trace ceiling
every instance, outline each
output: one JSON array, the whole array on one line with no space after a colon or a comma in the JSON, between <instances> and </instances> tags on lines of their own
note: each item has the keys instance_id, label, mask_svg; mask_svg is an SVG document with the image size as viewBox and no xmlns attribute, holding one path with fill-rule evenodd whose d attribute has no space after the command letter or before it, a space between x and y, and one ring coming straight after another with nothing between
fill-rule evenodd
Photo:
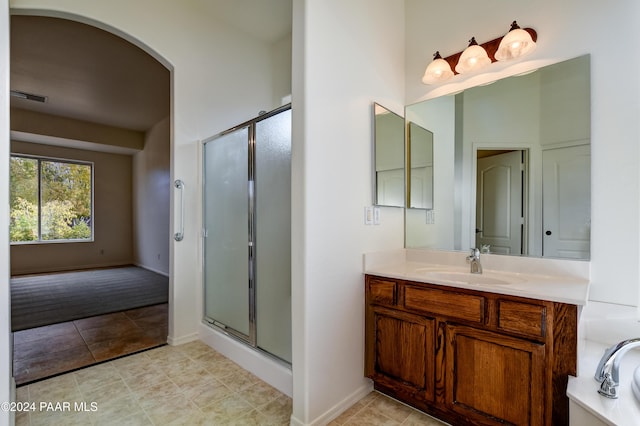
<instances>
[{"instance_id":1,"label":"ceiling","mask_svg":"<svg viewBox=\"0 0 640 426\"><path fill-rule=\"evenodd\" d=\"M292 0L197 0L201 7L222 21L258 39L272 43L280 40L292 32Z\"/></svg>"},{"instance_id":2,"label":"ceiling","mask_svg":"<svg viewBox=\"0 0 640 426\"><path fill-rule=\"evenodd\" d=\"M11 97L11 107L138 131L145 131L170 114L170 72L161 64L141 49L125 40L104 30L74 21L51 17L15 15L11 16L11 90L47 97L44 103ZM227 24L260 40L270 43L277 41L291 33L291 0L193 0L201 9Z\"/></svg>"},{"instance_id":3,"label":"ceiling","mask_svg":"<svg viewBox=\"0 0 640 426\"><path fill-rule=\"evenodd\" d=\"M144 51L120 37L92 26L73 21L47 17L13 15L11 19L11 67L10 89L47 97L47 101L43 103L11 97L12 107L139 131L144 131L168 115L170 110L170 74L167 69Z\"/></svg>"}]
</instances>

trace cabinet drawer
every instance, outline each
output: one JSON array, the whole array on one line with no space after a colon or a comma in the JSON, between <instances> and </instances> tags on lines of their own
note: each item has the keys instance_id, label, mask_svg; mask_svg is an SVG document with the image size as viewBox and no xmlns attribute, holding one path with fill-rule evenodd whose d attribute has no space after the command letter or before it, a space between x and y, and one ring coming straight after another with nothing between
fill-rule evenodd
<instances>
[{"instance_id":1,"label":"cabinet drawer","mask_svg":"<svg viewBox=\"0 0 640 426\"><path fill-rule=\"evenodd\" d=\"M485 301L484 297L467 294L462 294L428 288L424 288L407 285L405 289L405 308L429 313L473 322L482 323L484 318L484 309Z\"/></svg>"},{"instance_id":2,"label":"cabinet drawer","mask_svg":"<svg viewBox=\"0 0 640 426\"><path fill-rule=\"evenodd\" d=\"M543 306L504 300L498 300L498 329L513 332L525 334L537 337L544 337L546 330L546 308Z\"/></svg>"},{"instance_id":3,"label":"cabinet drawer","mask_svg":"<svg viewBox=\"0 0 640 426\"><path fill-rule=\"evenodd\" d=\"M370 279L368 282L368 302L371 303L378 304L395 305L397 298L397 285L394 281L390 281L377 279Z\"/></svg>"}]
</instances>

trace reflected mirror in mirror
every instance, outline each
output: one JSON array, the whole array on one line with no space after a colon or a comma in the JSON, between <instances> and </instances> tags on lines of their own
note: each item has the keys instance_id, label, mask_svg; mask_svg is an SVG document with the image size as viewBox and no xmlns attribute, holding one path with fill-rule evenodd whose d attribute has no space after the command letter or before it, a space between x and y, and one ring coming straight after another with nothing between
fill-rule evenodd
<instances>
[{"instance_id":1,"label":"reflected mirror in mirror","mask_svg":"<svg viewBox=\"0 0 640 426\"><path fill-rule=\"evenodd\" d=\"M433 132L433 150L435 223L426 223L424 210L409 208L406 213L405 241L407 247L466 251L471 247L484 247L484 252L528 256L573 259L588 259L590 255L590 67L587 55L541 68L529 74L505 78L490 85L471 88L455 95L440 97L408 106L405 111L407 123L414 123Z\"/></svg>"},{"instance_id":2,"label":"reflected mirror in mirror","mask_svg":"<svg viewBox=\"0 0 640 426\"><path fill-rule=\"evenodd\" d=\"M374 114L374 163L375 167L374 182L374 205L383 206L404 207L405 177L405 143L404 131L405 125L403 117L374 102L373 108Z\"/></svg>"},{"instance_id":3,"label":"reflected mirror in mirror","mask_svg":"<svg viewBox=\"0 0 640 426\"><path fill-rule=\"evenodd\" d=\"M422 209L433 209L433 133L411 121L407 127L407 134L410 170L410 177L407 183L407 189L408 207Z\"/></svg>"}]
</instances>

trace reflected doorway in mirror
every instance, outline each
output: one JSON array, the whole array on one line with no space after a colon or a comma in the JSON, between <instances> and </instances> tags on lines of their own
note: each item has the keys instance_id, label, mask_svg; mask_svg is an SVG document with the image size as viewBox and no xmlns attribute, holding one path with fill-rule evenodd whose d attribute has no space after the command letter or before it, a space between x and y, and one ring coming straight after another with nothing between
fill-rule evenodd
<instances>
[{"instance_id":1,"label":"reflected doorway in mirror","mask_svg":"<svg viewBox=\"0 0 640 426\"><path fill-rule=\"evenodd\" d=\"M477 150L476 205L476 246L491 247L492 252L498 254L512 254L519 255L526 254L527 216L526 202L527 198L527 161L528 155L527 150Z\"/></svg>"}]
</instances>

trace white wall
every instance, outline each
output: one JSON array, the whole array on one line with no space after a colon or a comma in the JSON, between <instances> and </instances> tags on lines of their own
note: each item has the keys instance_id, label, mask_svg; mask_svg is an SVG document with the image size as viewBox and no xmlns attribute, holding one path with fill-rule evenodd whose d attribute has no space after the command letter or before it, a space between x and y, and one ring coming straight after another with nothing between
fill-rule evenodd
<instances>
[{"instance_id":1,"label":"white wall","mask_svg":"<svg viewBox=\"0 0 640 426\"><path fill-rule=\"evenodd\" d=\"M170 178L170 116L155 125L146 132L144 150L134 155L133 160L133 250L134 262L138 265L157 272L168 275L169 271L169 249L170 239L169 230L170 194L173 187Z\"/></svg>"},{"instance_id":2,"label":"white wall","mask_svg":"<svg viewBox=\"0 0 640 426\"><path fill-rule=\"evenodd\" d=\"M402 114L404 82L404 47L403 30L404 12L402 2L383 0L294 0L293 59L292 233L293 353L293 424L324 424L369 389L369 382L364 377L364 287L362 271L363 252L403 247L403 211L398 208L382 208L382 225L364 226L363 207L372 203L372 105L374 101Z\"/></svg>"},{"instance_id":3,"label":"white wall","mask_svg":"<svg viewBox=\"0 0 640 426\"><path fill-rule=\"evenodd\" d=\"M628 305L640 305L640 281L639 176L640 100L640 58L633 54L640 46L640 27L636 24L640 11L640 3L634 0L620 0L613 2L570 0L561 1L543 0L535 2L505 2L501 0L488 0L466 3L464 9L453 3L439 3L435 10L432 3L421 0L406 0L406 98L409 103L462 89L473 85L585 54L591 54L592 213L591 253L592 283L590 299ZM468 77L458 76L443 86L426 86L421 83L421 78L436 49L446 56L463 50L472 34L481 43L503 35L514 18L524 27L533 27L538 33L538 48L531 56L515 64L492 64L487 73Z\"/></svg>"},{"instance_id":4,"label":"white wall","mask_svg":"<svg viewBox=\"0 0 640 426\"><path fill-rule=\"evenodd\" d=\"M292 37L290 33L289 35L278 41L271 47L271 58L273 70L273 79L272 86L274 90L274 97L273 102L275 106L283 104L282 99L291 93L291 69L292 65L291 61Z\"/></svg>"},{"instance_id":5,"label":"white wall","mask_svg":"<svg viewBox=\"0 0 640 426\"><path fill-rule=\"evenodd\" d=\"M0 70L0 182L7 182L0 186L0 221L3 225L3 232L0 232L0 402L7 402L12 400L13 394L12 389L14 385L11 374L12 369L11 364L12 343L10 329L10 294L9 277L10 273L9 254L9 235L6 227L9 222L9 155L10 151L9 100L9 68L1 65ZM0 0L0 64L9 64L9 23L8 4L6 0ZM10 425L13 418L12 414L6 410L0 410L0 425Z\"/></svg>"}]
</instances>

